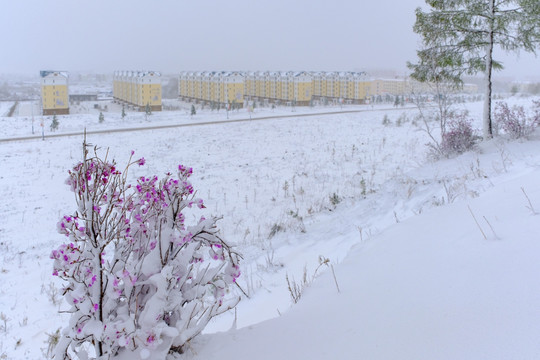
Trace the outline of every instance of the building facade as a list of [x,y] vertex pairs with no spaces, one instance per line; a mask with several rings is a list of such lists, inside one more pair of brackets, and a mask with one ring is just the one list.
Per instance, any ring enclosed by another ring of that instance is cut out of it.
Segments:
[[42,114],[45,115],[58,115],[69,114],[69,102],[68,79],[68,73],[64,71],[59,71],[46,70],[40,71],[41,83],[41,92]]
[[267,103],[274,103],[288,105],[308,106],[315,101],[331,102],[336,103],[340,101],[345,102],[359,104],[367,102],[370,96],[370,82],[364,73],[349,72],[345,73],[333,72],[289,72],[250,72],[245,75],[245,100],[254,100]]
[[147,108],[153,111],[162,111],[162,96],[161,73],[153,71],[115,71],[113,79],[113,96],[114,100],[132,107],[139,111],[146,111]]
[[[219,103],[225,105],[233,101],[238,104],[243,101],[249,104],[256,102],[267,104],[294,105],[303,106],[310,105],[315,101],[325,104],[329,103],[338,104],[366,104],[378,97],[385,96],[406,96],[413,93],[428,93],[433,91],[428,84],[418,83],[408,78],[378,79],[369,78],[364,72],[287,72],[255,71],[253,72],[182,72],[179,77],[179,96],[182,100],[206,103]],[[474,89],[467,85],[463,90],[469,92]]]
[[335,103],[363,104],[368,102],[373,94],[371,90],[372,80],[368,79],[364,72],[315,72],[313,76],[312,86],[313,90],[313,97],[319,101]]
[[252,72],[246,73],[244,88],[244,98],[248,101],[257,101],[265,103],[296,105],[300,106],[309,104],[312,98],[312,77],[311,73],[305,72],[274,72],[267,71],[263,72]]
[[232,104],[240,108],[243,104],[245,83],[244,79],[245,75],[240,72],[191,72],[182,72],[179,76],[178,89],[180,98],[186,101],[190,101],[221,105],[226,106]]

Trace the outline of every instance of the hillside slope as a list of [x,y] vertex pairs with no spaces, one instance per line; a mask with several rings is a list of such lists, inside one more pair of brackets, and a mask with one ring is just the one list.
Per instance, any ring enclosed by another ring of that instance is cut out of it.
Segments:
[[495,180],[486,179],[493,187],[476,198],[436,208],[392,226],[360,246],[356,246],[342,263],[334,267],[341,292],[337,292],[331,272],[323,273],[305,292],[299,303],[281,317],[238,330],[202,336],[187,354],[188,359],[247,359],[491,359],[540,359],[540,215],[530,210],[529,198],[536,212],[540,211],[540,162],[538,156],[532,155],[536,159]]

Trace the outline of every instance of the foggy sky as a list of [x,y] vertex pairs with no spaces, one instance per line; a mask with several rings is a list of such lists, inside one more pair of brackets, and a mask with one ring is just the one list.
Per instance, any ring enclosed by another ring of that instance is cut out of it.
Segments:
[[[404,75],[408,73],[405,65],[406,61],[416,61],[416,51],[420,44],[420,38],[411,30],[415,20],[414,9],[424,4],[423,0],[212,0],[11,0],[3,2],[0,14],[2,54],[0,58],[0,73],[37,73],[42,69],[55,69],[73,71],[111,72],[115,70],[149,69],[171,74],[186,70],[359,70],[392,69]],[[520,58],[502,56],[506,68],[500,75],[517,77],[526,79],[529,75],[538,76],[540,69],[540,59],[522,52]]]

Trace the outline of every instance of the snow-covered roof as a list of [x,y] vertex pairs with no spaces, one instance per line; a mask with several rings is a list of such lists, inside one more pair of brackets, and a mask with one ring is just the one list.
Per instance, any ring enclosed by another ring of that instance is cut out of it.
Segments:
[[43,78],[52,75],[59,76],[57,75],[62,76],[66,78],[68,78],[68,72],[66,71],[47,70],[46,70],[42,70],[41,72],[40,70],[40,76]]
[[282,80],[304,78],[334,80],[344,80],[356,81],[360,80],[365,81],[367,78],[367,73],[363,71],[356,72],[352,71],[270,71],[265,71],[184,71],[179,74],[180,78],[187,78],[192,77],[200,79],[204,78],[208,80],[217,77],[232,77],[230,76],[242,77],[248,80],[273,80],[284,79]]
[[118,71],[115,71],[114,74],[115,76],[128,77],[136,77],[155,76],[160,77],[161,73],[156,71],[148,70],[135,70],[137,71],[129,70],[122,70]]

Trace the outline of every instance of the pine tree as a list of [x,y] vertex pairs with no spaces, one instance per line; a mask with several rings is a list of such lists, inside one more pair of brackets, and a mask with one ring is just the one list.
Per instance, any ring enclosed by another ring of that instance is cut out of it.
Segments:
[[123,121],[125,117],[126,117],[125,108],[124,104],[123,103],[122,107],[122,111],[121,116]]
[[50,130],[53,131],[57,130],[59,125],[59,122],[57,116],[55,115],[57,114],[53,115],[52,121],[50,126]]
[[100,112],[99,117],[99,123],[103,123],[104,121],[104,116],[102,112]]
[[462,85],[462,76],[475,74],[480,71],[485,73],[485,90],[483,124],[483,134],[486,139],[493,137],[491,116],[492,86],[492,71],[502,69],[502,64],[493,59],[493,51],[496,45],[508,52],[523,50],[534,53],[540,42],[540,2],[536,0],[425,0],[430,9],[427,13],[420,8],[416,8],[416,22],[413,29],[423,37],[423,48],[417,52],[419,60],[418,64],[407,64],[412,71],[412,77],[422,82],[448,82],[458,87]]
[[191,108],[191,116],[197,115],[196,114],[196,110],[194,105],[192,103]]

